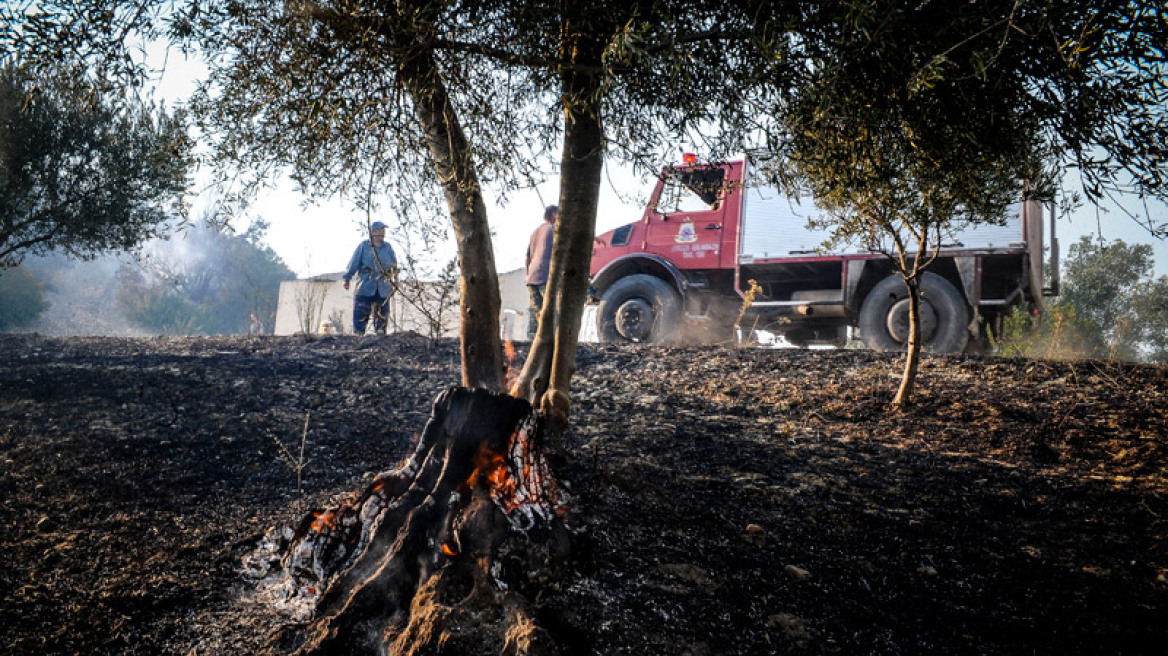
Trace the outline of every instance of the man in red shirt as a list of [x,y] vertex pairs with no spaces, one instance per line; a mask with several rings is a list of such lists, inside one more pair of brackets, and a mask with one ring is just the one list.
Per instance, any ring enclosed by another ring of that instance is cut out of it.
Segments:
[[526,257],[526,284],[528,288],[530,301],[528,328],[528,340],[533,339],[537,330],[539,313],[542,308],[550,264],[555,223],[558,217],[558,206],[552,205],[545,209],[544,222],[532,233]]

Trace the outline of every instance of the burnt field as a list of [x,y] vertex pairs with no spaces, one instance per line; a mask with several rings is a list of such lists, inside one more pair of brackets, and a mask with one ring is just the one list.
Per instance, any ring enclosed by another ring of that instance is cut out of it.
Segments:
[[[572,564],[568,581],[550,581],[533,601],[541,622],[568,655],[943,654],[1163,654],[1168,639],[1168,367],[992,358],[926,357],[913,409],[889,412],[901,367],[899,357],[860,351],[775,351],[718,347],[668,349],[587,345],[579,351],[572,424],[565,438],[572,460],[559,472],[571,492]],[[308,508],[354,488],[398,462],[426,421],[433,397],[457,381],[457,345],[400,335],[360,343],[354,338],[196,338],[152,339],[0,337],[0,652],[7,654],[252,654],[263,649],[277,622],[242,567],[271,528],[294,525]]]

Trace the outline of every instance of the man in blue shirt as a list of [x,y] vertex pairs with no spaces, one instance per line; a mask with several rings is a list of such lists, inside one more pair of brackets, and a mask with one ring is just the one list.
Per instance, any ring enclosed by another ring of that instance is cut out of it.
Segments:
[[355,251],[343,277],[344,290],[350,290],[350,282],[355,274],[359,280],[354,296],[353,328],[356,334],[360,335],[365,333],[369,319],[373,317],[375,333],[386,334],[388,318],[388,302],[395,288],[397,275],[396,258],[393,250],[385,240],[386,224],[376,220],[370,227],[370,239],[362,242]]

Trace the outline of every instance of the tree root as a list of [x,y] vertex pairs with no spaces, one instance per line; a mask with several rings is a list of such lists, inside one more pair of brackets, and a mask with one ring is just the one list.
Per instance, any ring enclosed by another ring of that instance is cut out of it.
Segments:
[[285,572],[294,580],[298,594],[317,595],[313,620],[272,642],[301,656],[372,654],[430,655],[490,653],[539,656],[557,653],[552,637],[537,626],[512,569],[529,576],[533,564],[555,578],[570,552],[566,529],[553,510],[564,507],[543,456],[540,425],[528,401],[481,390],[449,389],[435,400],[431,417],[411,456],[395,470],[378,475],[366,490],[329,511],[317,511],[304,518],[284,559]]

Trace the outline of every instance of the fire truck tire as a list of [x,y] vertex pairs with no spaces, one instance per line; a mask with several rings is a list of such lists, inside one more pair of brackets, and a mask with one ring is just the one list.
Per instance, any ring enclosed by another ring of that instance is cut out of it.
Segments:
[[[922,300],[921,309],[921,328],[924,350],[937,353],[958,353],[963,351],[968,341],[968,309],[963,297],[953,285],[937,274],[926,272],[921,277]],[[900,275],[892,275],[878,283],[864,300],[860,311],[859,326],[863,341],[869,349],[884,351],[898,351],[906,349],[908,325],[908,291]]]
[[597,317],[598,334],[603,342],[640,342],[669,343],[677,336],[681,316],[681,303],[679,295],[667,282],[650,275],[638,274],[619,279],[605,291],[598,306]]

